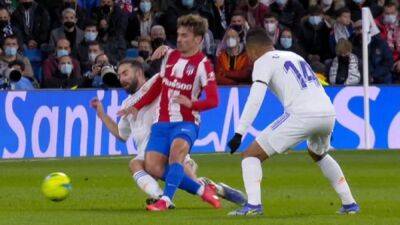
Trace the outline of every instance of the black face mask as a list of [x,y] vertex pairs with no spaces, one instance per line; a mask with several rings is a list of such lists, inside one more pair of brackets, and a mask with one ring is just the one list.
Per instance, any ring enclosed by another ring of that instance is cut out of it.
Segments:
[[348,64],[350,59],[349,60],[349,56],[339,56],[338,59],[339,63]]
[[155,49],[156,49],[165,43],[164,39],[162,38],[157,38],[153,40],[152,43],[152,48]]
[[8,25],[10,23],[6,20],[0,20],[0,27],[1,29]]
[[22,2],[22,6],[25,7],[23,8],[27,10],[32,7],[33,3],[34,2],[25,2],[23,4]]
[[69,29],[75,26],[75,23],[70,21],[66,21],[68,22],[64,22],[64,26]]
[[243,29],[241,25],[231,25],[231,28],[235,30],[236,32],[241,33]]
[[258,1],[259,0],[248,0],[248,3],[250,7],[253,7],[257,5]]
[[111,10],[109,5],[105,5],[101,7],[102,10],[104,14],[108,14],[112,11]]
[[149,56],[149,51],[148,51],[140,50],[142,51],[138,51],[138,55],[144,59],[145,61]]

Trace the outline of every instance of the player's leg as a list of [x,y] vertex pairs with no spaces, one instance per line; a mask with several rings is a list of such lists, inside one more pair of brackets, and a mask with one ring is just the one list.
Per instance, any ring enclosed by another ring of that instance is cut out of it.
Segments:
[[329,180],[332,186],[337,193],[342,203],[342,207],[339,212],[342,213],[356,213],[360,210],[352,195],[351,191],[343,173],[341,168],[337,162],[327,153],[330,147],[331,131],[332,133],[334,122],[334,117],[323,117],[325,118],[316,119],[315,124],[319,124],[317,132],[313,135],[309,137],[307,141],[308,147],[308,152],[312,159],[317,163],[325,177]]
[[140,189],[147,194],[150,198],[157,199],[163,193],[157,181],[150,175],[145,171],[144,166],[144,160],[134,158],[130,161],[129,166],[132,176],[134,180],[137,184]]

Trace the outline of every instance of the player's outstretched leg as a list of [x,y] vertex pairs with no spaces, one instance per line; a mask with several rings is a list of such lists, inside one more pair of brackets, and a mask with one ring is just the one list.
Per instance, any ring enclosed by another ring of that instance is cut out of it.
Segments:
[[317,155],[309,150],[309,154],[313,159],[319,166],[321,170],[324,175],[330,182],[332,186],[337,193],[342,202],[342,206],[338,212],[338,213],[343,214],[354,214],[359,212],[360,208],[354,199],[348,184],[342,171],[339,165],[329,154],[325,154],[321,156]]
[[130,162],[129,166],[134,180],[137,184],[140,189],[144,192],[151,198],[155,199],[159,198],[162,193],[163,193],[157,181],[150,175],[144,170],[144,161],[142,160],[132,159]]
[[214,182],[210,179],[206,177],[202,177],[198,179],[199,182],[203,184],[211,184],[215,186],[217,191],[217,195],[222,198],[233,203],[238,205],[243,206],[247,203],[247,199],[246,197],[241,191],[231,187],[229,185],[219,182],[221,183],[216,183]]
[[261,190],[262,170],[261,163],[268,158],[267,154],[264,151],[255,140],[250,147],[246,151],[242,153],[243,160],[242,161],[242,172],[244,184],[246,191],[248,199],[247,203],[241,208],[231,212],[227,215],[236,216],[242,216],[263,215],[263,209],[261,201]]

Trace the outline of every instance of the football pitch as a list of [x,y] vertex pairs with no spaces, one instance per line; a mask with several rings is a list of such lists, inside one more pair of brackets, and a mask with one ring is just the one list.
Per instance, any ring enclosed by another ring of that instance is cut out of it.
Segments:
[[[263,165],[264,178],[262,182],[262,190],[265,215],[257,217],[229,217],[225,214],[238,207],[223,200],[223,209],[215,210],[195,196],[179,191],[175,198],[176,209],[165,212],[145,212],[144,207],[145,195],[136,187],[128,171],[129,157],[115,158],[98,158],[20,161],[0,161],[0,225],[55,225],[62,224],[69,225],[138,224],[142,225],[149,224],[208,224],[249,224],[253,225],[260,224],[302,224],[306,225],[323,224],[363,224],[373,225],[378,224],[391,225],[400,224],[400,151],[353,151],[331,153],[342,167],[353,193],[361,208],[361,214],[344,216],[334,213],[340,208],[340,203],[334,191],[317,166],[306,153],[292,153],[275,157]],[[215,154],[213,155],[193,155],[199,166],[198,176],[206,176],[216,181],[220,181],[243,190],[239,155]],[[70,196],[63,202],[52,202],[44,198],[40,190],[41,182],[47,174],[58,171],[65,172],[72,179],[73,189]]]

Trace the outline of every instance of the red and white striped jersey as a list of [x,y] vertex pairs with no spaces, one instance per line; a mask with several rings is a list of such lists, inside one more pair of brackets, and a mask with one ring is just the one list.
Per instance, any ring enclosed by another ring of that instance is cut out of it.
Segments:
[[[212,64],[202,52],[200,52],[190,57],[183,57],[178,50],[170,50],[167,54],[162,63],[158,79],[143,97],[135,106],[138,109],[150,103],[159,95],[160,96],[156,113],[157,122],[193,122],[197,124],[201,121],[199,111],[201,111],[216,107],[218,103],[217,87]],[[173,101],[173,99],[179,95],[183,95],[192,100],[193,104],[192,108],[188,108]],[[206,100],[199,100],[200,94],[204,88],[206,92]]]

